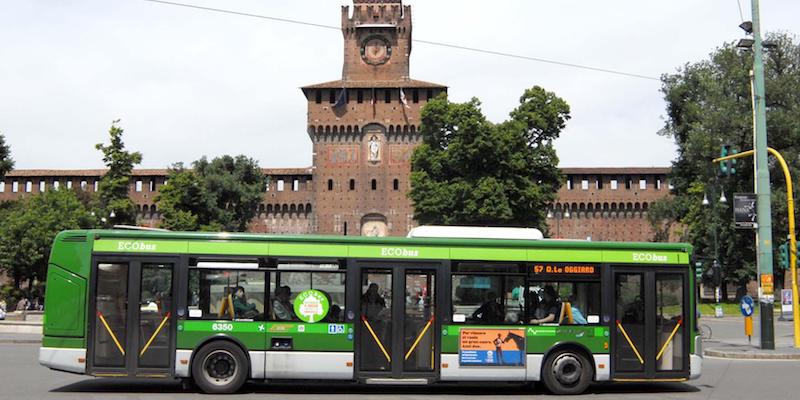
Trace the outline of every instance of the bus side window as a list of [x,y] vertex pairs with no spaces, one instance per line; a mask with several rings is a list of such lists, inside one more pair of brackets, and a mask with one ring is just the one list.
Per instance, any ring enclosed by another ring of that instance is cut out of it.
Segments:
[[266,275],[264,271],[222,270],[210,269],[191,269],[189,273],[188,308],[189,318],[194,319],[251,320],[264,320],[265,296],[264,292]]
[[270,271],[270,296],[269,303],[271,307],[269,314],[269,319],[275,321],[297,321],[301,319],[294,313],[294,302],[297,296],[304,291],[312,289],[322,292],[327,298],[329,307],[327,312],[320,322],[343,322],[345,305],[345,273],[339,270],[339,264],[329,263],[279,262],[277,271]]
[[[527,302],[530,323],[540,323],[540,320],[547,319],[550,314],[554,315],[555,319],[546,323],[565,325],[571,324],[580,325],[588,324],[589,320],[599,322],[600,308],[601,301],[600,296],[600,283],[595,281],[590,282],[584,281],[565,281],[539,281],[529,282],[529,288]],[[555,293],[555,298],[551,300],[551,293]]]
[[455,266],[451,281],[452,318],[454,323],[461,323],[481,325],[506,324],[524,324],[524,275],[520,275],[521,269],[517,264],[494,264],[473,262],[475,263],[460,263]]

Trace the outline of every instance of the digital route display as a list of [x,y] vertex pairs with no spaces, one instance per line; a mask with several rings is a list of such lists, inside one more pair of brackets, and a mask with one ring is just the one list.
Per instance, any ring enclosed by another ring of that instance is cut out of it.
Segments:
[[534,264],[533,269],[534,275],[541,276],[570,276],[593,277],[599,277],[599,267],[592,264]]

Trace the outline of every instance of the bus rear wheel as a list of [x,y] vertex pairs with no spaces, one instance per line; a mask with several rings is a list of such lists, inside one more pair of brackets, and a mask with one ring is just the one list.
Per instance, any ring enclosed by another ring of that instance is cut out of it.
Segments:
[[227,341],[215,341],[202,347],[193,358],[192,367],[192,376],[197,386],[205,393],[232,393],[238,391],[246,381],[248,373],[247,359],[243,351],[236,345]]
[[565,395],[571,395],[583,393],[591,382],[593,374],[593,368],[586,356],[583,355],[582,352],[569,349],[562,349],[554,352],[547,357],[542,372],[543,381],[548,390],[554,394]]

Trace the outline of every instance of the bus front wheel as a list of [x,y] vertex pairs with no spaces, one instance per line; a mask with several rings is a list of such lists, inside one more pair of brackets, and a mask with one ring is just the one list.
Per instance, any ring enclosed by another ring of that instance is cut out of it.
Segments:
[[582,352],[569,349],[562,349],[554,352],[547,357],[542,373],[543,380],[548,390],[554,394],[566,395],[579,394],[586,390],[591,382],[593,372],[593,368],[590,362]]
[[236,345],[228,341],[213,341],[202,347],[193,358],[192,367],[192,375],[195,383],[204,393],[233,393],[240,389],[247,379],[248,371],[247,359],[243,351]]

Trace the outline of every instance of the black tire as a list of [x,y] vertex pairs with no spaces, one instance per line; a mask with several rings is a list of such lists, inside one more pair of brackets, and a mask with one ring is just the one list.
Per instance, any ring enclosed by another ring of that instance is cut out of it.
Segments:
[[238,391],[246,381],[249,374],[249,367],[246,355],[239,346],[228,341],[218,340],[204,346],[194,355],[191,368],[194,382],[203,392],[213,394],[232,393]]
[[547,357],[542,370],[542,379],[546,387],[551,393],[561,395],[572,395],[579,394],[585,391],[591,382],[593,375],[593,365],[582,352],[569,349],[562,349],[552,353]]

